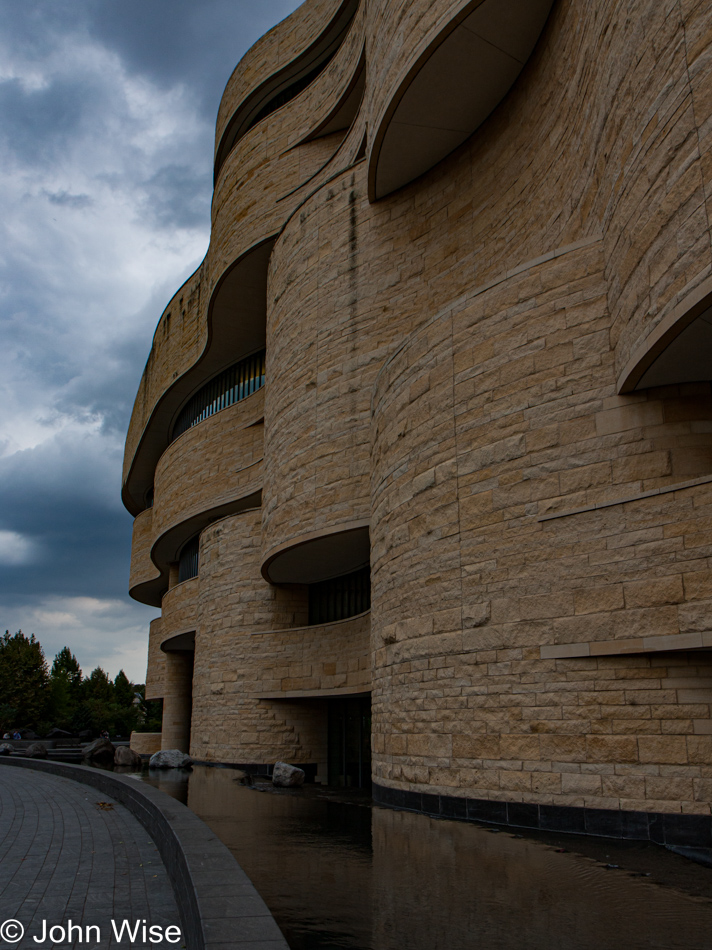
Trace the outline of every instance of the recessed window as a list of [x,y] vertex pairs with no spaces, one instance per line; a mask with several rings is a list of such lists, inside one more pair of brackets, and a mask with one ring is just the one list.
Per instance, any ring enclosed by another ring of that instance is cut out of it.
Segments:
[[370,609],[370,567],[365,567],[360,570],[325,581],[309,585],[309,625],[329,623],[345,619],[362,613]]
[[180,412],[173,430],[172,439],[173,441],[190,428],[212,415],[242,400],[264,386],[265,378],[265,351],[263,350],[228,368],[209,382],[193,396]]
[[178,578],[179,583],[193,578],[198,576],[199,570],[199,535],[196,535],[193,539],[189,540],[184,546],[180,552]]

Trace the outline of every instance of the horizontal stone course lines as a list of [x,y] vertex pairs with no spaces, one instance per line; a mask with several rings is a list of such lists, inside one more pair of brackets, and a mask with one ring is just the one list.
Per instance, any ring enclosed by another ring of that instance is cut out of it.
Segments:
[[293,60],[319,37],[338,11],[343,0],[309,0],[257,41],[243,57],[229,79],[221,100],[216,125],[216,146],[220,141],[226,125],[242,101],[267,78]]
[[[147,688],[151,696],[167,695],[180,662],[191,750],[202,760],[262,764],[284,757],[327,776],[327,698],[371,692],[373,780],[392,795],[435,796],[459,817],[464,799],[516,819],[555,822],[560,807],[577,827],[645,829],[706,827],[712,799],[712,387],[679,361],[666,385],[634,390],[668,341],[705,306],[712,272],[710,222],[712,21],[703,4],[647,0],[555,3],[536,47],[512,88],[474,135],[419,179],[375,202],[370,178],[382,131],[426,52],[478,6],[463,0],[375,0],[361,5],[339,52],[312,85],[243,135],[221,168],[215,193],[211,247],[203,265],[161,318],[127,440],[127,466],[144,464],[138,433],[162,426],[161,401],[184,372],[200,375],[211,304],[237,257],[264,240],[266,373],[262,411],[224,410],[168,446],[156,467],[155,509],[136,520],[132,584],[153,585],[149,548],[169,583],[162,619],[151,628]],[[371,612],[342,623],[308,627],[308,585],[266,583],[271,566],[304,560],[317,580],[327,578],[352,527],[370,528]],[[219,139],[241,99],[315,41],[339,5],[316,0],[305,5],[248,53],[227,87],[218,123]],[[335,110],[364,54],[365,94],[350,130],[307,142],[313,129]],[[188,529],[201,532],[199,576],[180,587],[173,561]],[[189,628],[196,630],[191,700],[187,656],[167,660],[159,645]]]
[[140,445],[141,437],[165,394],[176,380],[191,370],[205,352],[209,342],[209,309],[218,283],[241,256],[278,232],[302,200],[301,188],[309,189],[315,176],[322,172],[346,138],[343,132],[308,141],[308,134],[328,115],[337,89],[347,87],[357,69],[363,44],[363,12],[356,16],[346,40],[327,71],[295,101],[257,125],[233,150],[221,170],[213,204],[213,225],[210,248],[200,268],[174,297],[159,322],[130,423],[124,462],[124,483],[126,488]]

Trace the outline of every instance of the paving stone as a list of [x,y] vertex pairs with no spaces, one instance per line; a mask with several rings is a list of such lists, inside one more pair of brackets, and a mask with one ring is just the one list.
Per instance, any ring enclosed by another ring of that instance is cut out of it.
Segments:
[[[91,946],[108,947],[115,943],[111,929],[111,920],[146,920],[151,924],[180,926],[180,917],[168,875],[154,843],[136,819],[125,807],[102,792],[61,777],[19,768],[5,768],[0,771],[0,922],[14,918],[25,926],[25,937],[15,946],[21,949],[39,946],[31,938],[42,933],[42,921],[66,927],[69,920],[83,928],[93,924],[99,925],[102,941]],[[76,940],[62,942],[62,947],[86,945]],[[175,945],[165,942],[154,946],[167,948]],[[98,807],[100,800],[112,807]]]

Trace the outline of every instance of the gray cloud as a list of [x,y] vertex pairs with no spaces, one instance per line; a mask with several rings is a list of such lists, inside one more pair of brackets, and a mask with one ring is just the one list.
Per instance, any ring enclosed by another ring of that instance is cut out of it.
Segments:
[[55,193],[43,189],[43,193],[51,203],[60,206],[69,207],[80,210],[84,208],[92,206],[94,203],[93,199],[87,194],[71,194],[66,191],[55,192]]
[[259,3],[231,0],[176,0],[147,3],[143,0],[125,0],[110,2],[100,0],[85,6],[86,24],[90,34],[118,53],[131,68],[168,87],[183,82],[193,90],[212,122],[225,84],[241,53],[266,31],[299,6],[292,0],[263,0]]
[[85,91],[78,81],[56,81],[46,88],[36,89],[26,89],[16,78],[0,83],[0,113],[3,117],[2,139],[4,147],[9,150],[15,159],[31,166],[48,162],[77,135],[86,112]]
[[37,633],[50,655],[67,642],[86,666],[101,663],[115,673],[122,664],[136,680],[144,676],[146,625],[155,612],[127,599],[131,519],[119,503],[123,443],[131,408],[156,322],[167,301],[205,254],[209,232],[214,121],[223,87],[241,54],[259,36],[298,5],[297,0],[118,0],[0,0],[0,207],[0,345],[2,349],[0,440],[0,627]]
[[189,166],[170,164],[162,167],[142,185],[145,196],[143,203],[144,213],[160,228],[194,228],[204,223],[206,215],[209,211],[210,195],[210,188],[206,188],[205,176]]

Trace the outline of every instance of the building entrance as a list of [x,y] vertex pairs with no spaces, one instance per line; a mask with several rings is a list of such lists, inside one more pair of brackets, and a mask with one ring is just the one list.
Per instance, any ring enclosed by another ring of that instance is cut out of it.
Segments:
[[371,779],[371,706],[370,695],[340,699],[329,699],[328,704],[328,781],[330,786],[345,787],[370,787]]

